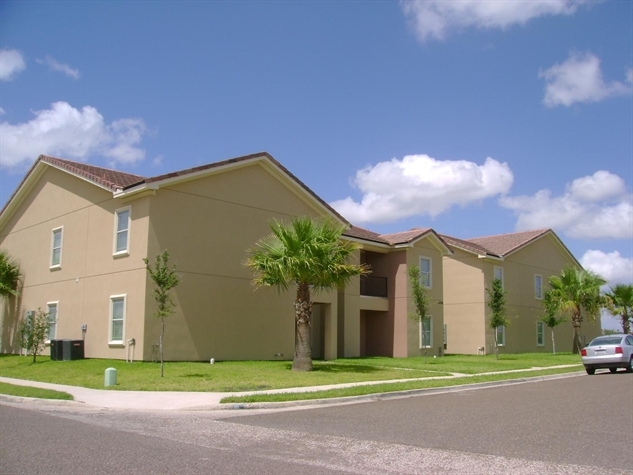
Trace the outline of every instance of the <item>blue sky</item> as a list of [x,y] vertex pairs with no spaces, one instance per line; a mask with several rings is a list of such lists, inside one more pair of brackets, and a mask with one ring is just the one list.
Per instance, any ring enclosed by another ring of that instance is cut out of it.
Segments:
[[38,155],[43,153],[150,176],[259,151],[267,151],[354,224],[379,232],[392,232],[429,226],[441,233],[468,238],[551,226],[583,265],[599,272],[612,283],[633,283],[633,4],[629,1],[396,1],[74,2],[4,2],[0,3],[0,204],[6,202]]

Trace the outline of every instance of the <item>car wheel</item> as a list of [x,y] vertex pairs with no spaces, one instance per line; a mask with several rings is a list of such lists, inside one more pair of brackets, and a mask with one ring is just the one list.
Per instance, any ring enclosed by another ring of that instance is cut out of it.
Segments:
[[632,356],[626,369],[627,372],[632,373],[633,371],[633,356]]
[[584,369],[586,369],[586,373],[589,375],[594,375],[595,373],[595,368],[591,368],[587,367]]
[[617,368],[609,368],[609,370],[611,373],[615,373],[617,372]]

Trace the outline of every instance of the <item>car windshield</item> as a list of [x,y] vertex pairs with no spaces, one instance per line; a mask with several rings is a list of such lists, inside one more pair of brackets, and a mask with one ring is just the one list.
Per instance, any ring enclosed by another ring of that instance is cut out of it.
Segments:
[[609,336],[607,337],[600,337],[593,340],[589,345],[590,346],[595,346],[614,345],[618,345],[620,344],[622,340],[622,336]]

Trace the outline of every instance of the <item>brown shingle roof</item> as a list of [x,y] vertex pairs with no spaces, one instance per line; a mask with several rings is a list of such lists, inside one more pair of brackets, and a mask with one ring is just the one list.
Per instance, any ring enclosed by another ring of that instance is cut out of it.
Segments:
[[495,257],[503,257],[520,248],[549,232],[553,232],[549,229],[539,229],[530,231],[511,233],[468,239],[461,239],[445,235],[441,236],[448,244],[481,255],[489,255]]
[[466,240],[472,243],[483,247],[500,256],[504,256],[512,252],[551,231],[550,229],[541,229],[536,230],[498,235],[475,238]]
[[496,257],[500,257],[500,256],[485,248],[479,245],[469,241],[445,235],[440,235],[443,240],[448,244],[452,246],[467,250],[468,251],[473,252],[479,255],[491,255]]
[[357,226],[352,226],[342,234],[347,236],[380,243],[385,244],[389,244],[386,240],[382,238],[379,234],[365,229]]
[[119,171],[86,164],[44,155],[40,155],[39,160],[61,168],[95,183],[115,191],[125,188],[143,181],[145,177]]
[[430,233],[434,235],[446,245],[441,236],[436,233],[432,228],[414,228],[410,230],[402,232],[386,234],[379,234],[369,230],[355,226],[353,226],[342,234],[346,236],[393,246],[400,244],[405,244],[410,243]]
[[392,245],[408,243],[422,236],[428,232],[433,230],[429,228],[413,228],[413,229],[406,231],[396,233],[386,234],[382,234],[381,237],[382,238]]

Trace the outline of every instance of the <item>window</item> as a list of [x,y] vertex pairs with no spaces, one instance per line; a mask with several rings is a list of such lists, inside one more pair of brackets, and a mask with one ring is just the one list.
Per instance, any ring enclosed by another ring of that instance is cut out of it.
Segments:
[[63,228],[61,227],[53,230],[52,233],[51,258],[50,263],[50,268],[61,268],[62,248],[62,238]]
[[505,328],[504,326],[500,326],[496,328],[497,344],[497,346],[505,346]]
[[432,318],[430,316],[420,321],[419,327],[420,331],[420,348],[432,348]]
[[544,346],[544,322],[540,321],[537,322],[536,333],[536,342],[537,346]]
[[57,330],[58,303],[58,302],[47,302],[48,324],[48,333],[47,340],[49,341],[57,338],[56,330]]
[[424,257],[420,257],[420,283],[426,288],[432,288],[432,268],[431,259]]
[[535,275],[534,277],[535,297],[535,298],[539,300],[543,298],[542,283],[542,276],[540,275]]
[[126,309],[126,295],[110,296],[110,344],[122,344],[123,342],[124,324]]
[[115,226],[114,249],[114,255],[127,255],[129,252],[129,242],[130,220],[130,207],[115,211]]
[[503,285],[504,276],[503,273],[503,268],[501,267],[495,266],[494,269],[494,279],[500,279]]

